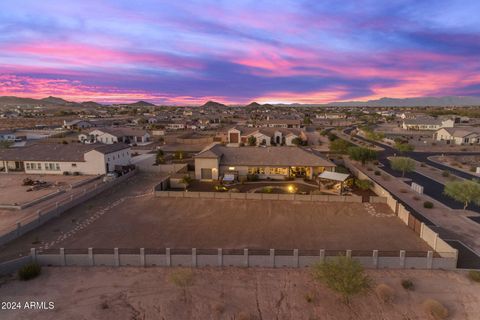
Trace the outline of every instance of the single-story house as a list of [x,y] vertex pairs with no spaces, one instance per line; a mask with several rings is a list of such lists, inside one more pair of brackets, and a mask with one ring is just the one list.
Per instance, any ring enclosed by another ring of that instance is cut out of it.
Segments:
[[480,143],[480,130],[471,128],[441,128],[435,132],[433,136],[434,140],[441,141],[446,141],[447,143],[451,143],[459,145],[468,144],[476,144]]
[[82,129],[90,128],[95,126],[92,122],[84,120],[74,120],[70,121],[64,120],[63,128],[71,130]]
[[403,120],[402,128],[405,130],[437,130],[441,128],[453,128],[456,122],[452,119],[436,119],[432,117],[419,117],[421,118],[407,119]]
[[122,143],[108,145],[102,144],[35,144],[30,146],[19,148],[10,148],[0,150],[0,171],[6,172],[17,171],[33,174],[61,174],[78,172],[79,174],[96,175],[104,174],[114,171],[117,166],[126,166],[131,164],[131,155],[130,146]]
[[311,179],[317,176],[324,171],[333,171],[336,165],[323,157],[318,153],[301,148],[281,147],[229,147],[219,144],[212,144],[194,157],[195,161],[195,178],[201,180],[216,180],[221,179],[226,175],[233,176],[236,178],[245,177],[248,175],[255,175],[260,179],[283,179],[286,177],[303,177]]
[[87,133],[83,133],[78,136],[79,141],[86,144],[93,143],[98,143],[111,144],[121,142],[128,144],[141,143],[145,143],[150,141],[150,135],[147,131],[140,129],[131,128],[123,127],[115,127],[113,128],[107,128],[95,129]]
[[271,146],[272,144],[281,145],[294,146],[294,140],[297,138],[305,142],[309,139],[302,129],[289,128],[291,129],[283,128],[260,128],[238,127],[239,126],[231,128],[227,132],[227,140],[228,144],[233,146],[243,144],[247,145],[249,137],[253,136],[256,140],[256,145],[262,145]]
[[256,124],[256,127],[260,127],[279,128],[298,128],[298,129],[303,127],[302,121],[301,120],[289,119],[276,119],[274,120],[267,120],[260,122]]

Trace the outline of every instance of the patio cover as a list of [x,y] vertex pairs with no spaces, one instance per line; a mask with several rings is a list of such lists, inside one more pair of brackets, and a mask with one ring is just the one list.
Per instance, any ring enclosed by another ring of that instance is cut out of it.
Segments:
[[323,171],[318,177],[322,179],[326,179],[336,181],[343,182],[351,175],[347,174],[334,172],[327,171]]

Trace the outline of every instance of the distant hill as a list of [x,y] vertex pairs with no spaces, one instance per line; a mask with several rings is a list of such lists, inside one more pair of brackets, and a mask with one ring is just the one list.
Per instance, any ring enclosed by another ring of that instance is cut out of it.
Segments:
[[137,102],[129,104],[126,104],[133,107],[145,107],[154,106],[156,105],[145,101],[137,101]]
[[41,99],[40,100],[48,104],[65,105],[77,104],[74,102],[70,102],[61,98],[50,96],[49,97]]
[[209,101],[207,102],[200,107],[227,107],[227,106],[221,103],[213,101]]
[[250,107],[254,108],[262,106],[262,105],[256,102],[251,102],[250,104],[246,105],[246,107]]
[[432,107],[440,106],[480,106],[480,97],[462,96],[446,96],[444,97],[431,97],[399,98],[389,98],[385,97],[377,100],[361,101],[357,101],[335,102],[323,105],[327,106],[361,106],[384,107],[411,107],[434,106]]
[[82,102],[81,105],[87,107],[100,107],[103,105],[93,101],[85,101],[87,102]]

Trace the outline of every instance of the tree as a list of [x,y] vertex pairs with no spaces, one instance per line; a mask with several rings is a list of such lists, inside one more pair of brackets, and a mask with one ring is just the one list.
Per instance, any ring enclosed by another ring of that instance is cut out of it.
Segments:
[[402,176],[403,178],[406,172],[411,172],[415,170],[415,161],[410,158],[406,157],[394,157],[390,159],[390,164],[392,169],[397,171],[401,171],[402,172]]
[[249,136],[247,142],[249,146],[255,146],[257,141],[256,137],[253,136]]
[[0,149],[5,148],[9,148],[12,144],[13,146],[13,142],[12,141],[4,140],[2,141],[0,141]]
[[355,179],[355,184],[358,188],[362,190],[366,190],[370,189],[373,185],[372,181],[365,179]]
[[362,265],[357,261],[344,256],[340,256],[335,259],[313,265],[313,275],[314,279],[325,283],[330,289],[335,291],[340,294],[344,302],[349,303],[351,297],[355,295],[363,292],[369,288],[371,284],[371,280],[364,272]]
[[477,180],[473,181],[469,180],[464,180],[458,181],[447,182],[444,189],[444,194],[453,199],[459,202],[462,202],[464,206],[463,209],[465,210],[471,202],[473,202],[480,205],[480,184]]
[[364,165],[365,163],[369,161],[376,160],[378,156],[376,151],[367,148],[359,147],[351,147],[347,149],[348,154],[352,160],[359,161]]
[[297,146],[302,145],[303,143],[303,142],[299,137],[295,137],[297,138],[292,139],[292,143],[296,145]]
[[184,152],[180,150],[178,151],[176,151],[175,154],[175,158],[178,160],[183,160],[184,158]]
[[175,271],[171,273],[170,278],[170,280],[173,284],[182,289],[183,299],[184,297],[184,302],[187,302],[187,291],[188,287],[192,286],[194,282],[194,275],[192,271],[188,269],[181,269]]
[[399,141],[395,142],[395,147],[400,153],[409,152],[410,152],[414,150],[414,146],[408,143],[398,142]]
[[163,164],[165,163],[164,154],[163,150],[159,149],[158,151],[157,149],[156,158],[156,162],[154,162],[158,165],[159,164]]
[[330,142],[330,150],[332,153],[336,153],[343,154],[347,153],[347,149],[352,145],[350,143],[342,139],[336,139]]
[[186,175],[181,179],[181,183],[185,185],[185,190],[186,190],[188,186],[189,186],[192,181],[192,179],[189,175]]

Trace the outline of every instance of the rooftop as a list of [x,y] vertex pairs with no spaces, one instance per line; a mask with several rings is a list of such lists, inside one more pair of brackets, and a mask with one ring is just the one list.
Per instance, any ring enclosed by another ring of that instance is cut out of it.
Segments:
[[299,147],[237,147],[227,147],[219,144],[215,144],[196,155],[195,158],[219,158],[222,165],[247,165],[254,166],[258,165],[263,166],[316,166],[333,167],[336,165],[318,154]]

